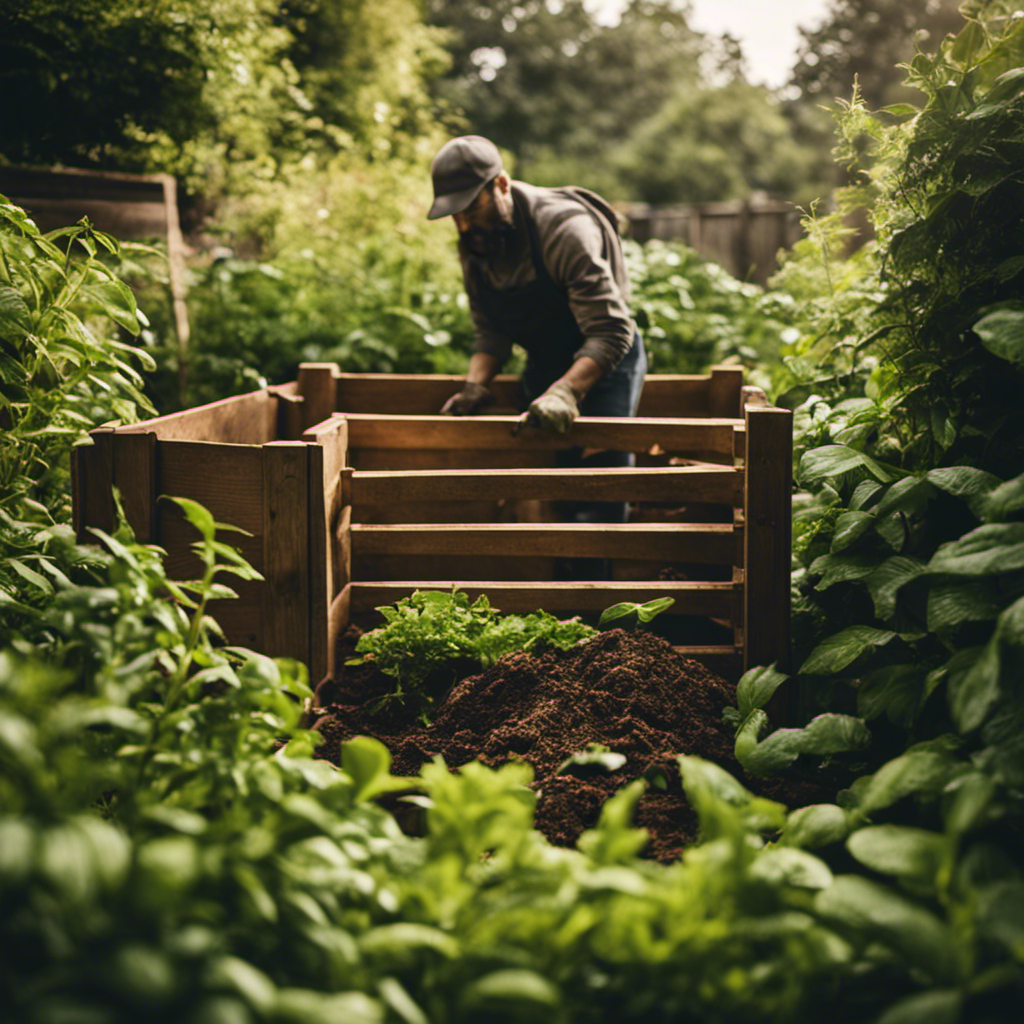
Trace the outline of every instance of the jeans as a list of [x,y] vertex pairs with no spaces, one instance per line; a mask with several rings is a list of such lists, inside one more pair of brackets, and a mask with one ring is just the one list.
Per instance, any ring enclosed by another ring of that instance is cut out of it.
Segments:
[[[586,416],[632,417],[636,415],[647,368],[647,361],[642,339],[637,331],[632,349],[616,367],[597,382],[580,403],[580,414]],[[561,521],[587,523],[623,523],[627,521],[628,507],[626,502],[573,501],[555,503],[555,511]],[[603,451],[584,456],[582,447],[574,447],[556,452],[556,465],[560,468],[624,468],[635,464],[635,453],[624,451]],[[558,558],[555,564],[555,578],[563,580],[592,580],[609,579],[611,574],[611,560],[588,558]],[[547,386],[539,387],[539,381],[532,380],[529,366],[523,376],[523,388],[529,402]]]

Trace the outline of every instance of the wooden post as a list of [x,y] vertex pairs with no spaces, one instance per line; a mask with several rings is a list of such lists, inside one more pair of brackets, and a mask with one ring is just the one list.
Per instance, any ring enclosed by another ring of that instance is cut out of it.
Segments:
[[743,411],[740,405],[740,399],[744,372],[741,366],[713,366],[711,370],[711,377],[709,385],[709,416],[715,418],[733,418],[742,417]]
[[263,650],[266,655],[291,657],[308,663],[310,643],[309,538],[309,446],[301,442],[270,442],[262,446],[264,577],[261,611]]
[[113,445],[113,481],[119,492],[124,513],[137,541],[141,543],[154,543],[158,541],[156,501],[157,497],[156,468],[156,434],[151,432],[139,433],[126,433],[116,432],[112,435]]
[[301,363],[297,375],[298,392],[303,398],[302,422],[305,430],[330,418],[336,408],[336,378],[339,372],[336,363]]
[[95,543],[96,539],[89,531],[89,527],[96,527],[109,533],[113,531],[115,520],[115,510],[112,492],[114,477],[113,454],[114,428],[102,427],[89,432],[93,444],[77,446],[72,453],[72,473],[74,525],[78,541],[82,543]]
[[792,469],[792,412],[783,409],[748,405],[746,409],[747,432],[744,543],[745,550],[744,627],[744,671],[751,667],[775,662],[785,672],[789,665]]
[[348,424],[344,417],[336,416],[306,432],[303,436],[309,451],[309,547],[310,641],[309,664],[311,686],[315,686],[335,671],[335,640],[348,621],[332,624],[331,613],[337,595],[349,582],[350,568],[348,534],[350,527],[349,510],[343,507],[342,470],[347,460]]

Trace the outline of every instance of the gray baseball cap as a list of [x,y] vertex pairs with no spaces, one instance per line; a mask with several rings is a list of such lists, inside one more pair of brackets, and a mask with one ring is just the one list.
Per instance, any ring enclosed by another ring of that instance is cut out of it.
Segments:
[[467,135],[450,140],[438,152],[430,165],[435,199],[426,219],[432,220],[458,213],[466,209],[476,198],[485,185],[503,171],[502,159],[496,146],[486,138],[476,135]]

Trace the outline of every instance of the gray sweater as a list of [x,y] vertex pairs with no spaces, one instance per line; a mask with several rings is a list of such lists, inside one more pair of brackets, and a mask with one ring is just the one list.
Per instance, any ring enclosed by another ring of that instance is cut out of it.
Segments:
[[[585,339],[573,357],[590,356],[607,372],[617,364],[632,346],[636,327],[629,311],[629,283],[619,238],[608,219],[583,201],[554,190],[514,181],[511,188],[516,202],[516,242],[508,254],[482,263],[483,272],[493,288],[502,289],[522,286],[536,278],[527,231],[518,220],[523,208],[534,223],[544,265],[552,280],[565,291],[569,307]],[[490,321],[474,298],[469,262],[463,258],[463,270],[475,332],[474,350],[490,353],[504,364],[516,340],[500,324]],[[583,206],[592,213],[584,216],[565,216]]]

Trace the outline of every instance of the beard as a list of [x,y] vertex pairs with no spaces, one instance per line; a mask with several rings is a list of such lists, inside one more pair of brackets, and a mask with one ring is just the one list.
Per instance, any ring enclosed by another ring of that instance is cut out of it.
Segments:
[[473,256],[486,259],[493,259],[503,254],[510,248],[515,236],[514,227],[503,225],[491,228],[473,227],[460,234],[459,243],[460,247]]

